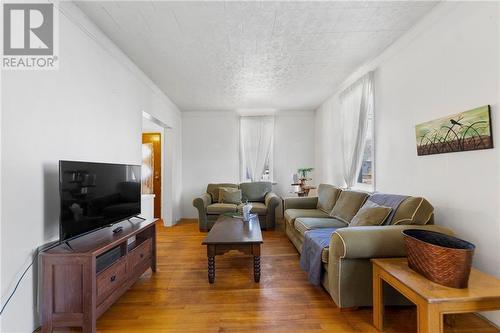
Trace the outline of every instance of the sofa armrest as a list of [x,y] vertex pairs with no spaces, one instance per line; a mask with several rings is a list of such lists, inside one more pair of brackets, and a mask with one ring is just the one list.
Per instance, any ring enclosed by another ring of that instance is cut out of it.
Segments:
[[211,204],[212,202],[211,196],[207,193],[206,193],[194,199],[193,200],[193,205],[198,211],[198,219],[199,227],[200,231],[208,231],[208,221],[206,212],[207,208],[207,206]]
[[281,199],[279,196],[272,192],[270,192],[266,194],[265,199],[265,204],[268,209],[275,209],[279,204],[281,200]]
[[194,199],[193,200],[193,206],[200,210],[200,209],[205,210],[206,210],[207,206],[211,204],[212,203],[211,196],[207,193],[204,194]]
[[406,257],[406,249],[403,236],[401,232],[406,229],[420,229],[431,230],[451,235],[454,233],[449,229],[433,225],[428,225],[422,226],[418,225],[393,225],[389,226],[350,227],[337,229],[330,240],[330,260],[337,260],[338,258],[347,259],[364,259],[390,257]]
[[284,210],[291,209],[315,209],[317,206],[318,201],[318,197],[293,197],[291,198],[285,198],[284,201]]
[[279,205],[281,201],[281,198],[273,192],[270,192],[266,194],[265,199],[265,204],[267,212],[266,215],[266,220],[264,228],[267,229],[274,229],[276,224],[276,209]]

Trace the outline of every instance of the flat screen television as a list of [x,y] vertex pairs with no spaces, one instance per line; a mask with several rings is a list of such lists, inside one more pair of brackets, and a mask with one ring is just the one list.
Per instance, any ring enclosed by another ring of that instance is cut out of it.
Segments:
[[118,222],[137,215],[141,213],[141,165],[114,164],[72,161],[59,161],[60,217],[60,241],[65,241],[101,228],[106,227]]

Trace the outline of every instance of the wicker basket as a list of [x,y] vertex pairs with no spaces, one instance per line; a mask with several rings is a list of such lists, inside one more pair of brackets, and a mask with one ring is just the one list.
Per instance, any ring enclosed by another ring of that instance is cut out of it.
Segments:
[[416,229],[407,229],[402,232],[407,248],[408,264],[410,268],[416,271],[432,281],[449,287],[458,288],[467,288],[475,245],[458,238],[444,234],[432,231]]

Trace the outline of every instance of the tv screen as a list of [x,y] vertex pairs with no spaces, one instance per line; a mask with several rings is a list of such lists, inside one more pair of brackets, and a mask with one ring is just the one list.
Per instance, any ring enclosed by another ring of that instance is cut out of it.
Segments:
[[59,161],[60,216],[60,240],[64,241],[131,217],[140,214],[141,210],[141,167],[137,165],[113,164],[70,161]]

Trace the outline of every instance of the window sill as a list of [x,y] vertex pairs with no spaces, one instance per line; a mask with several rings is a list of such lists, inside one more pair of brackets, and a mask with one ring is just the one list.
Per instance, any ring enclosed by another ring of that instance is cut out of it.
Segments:
[[367,192],[371,194],[373,194],[375,191],[373,184],[356,183],[352,188],[354,190],[362,191]]

